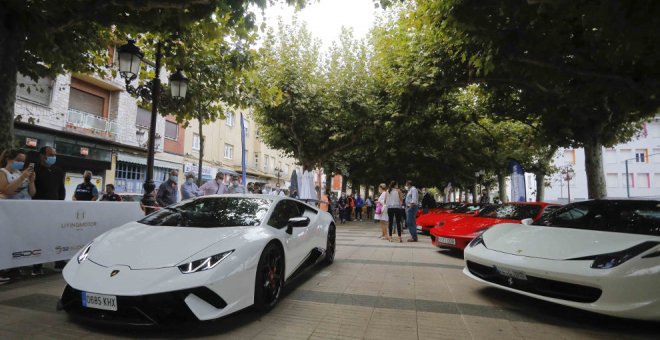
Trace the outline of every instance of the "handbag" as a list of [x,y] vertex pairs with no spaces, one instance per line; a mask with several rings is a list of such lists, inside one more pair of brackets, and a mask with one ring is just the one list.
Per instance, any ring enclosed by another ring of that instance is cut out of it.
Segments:
[[379,202],[378,204],[377,202],[377,206],[375,210],[375,214],[382,214],[383,205]]

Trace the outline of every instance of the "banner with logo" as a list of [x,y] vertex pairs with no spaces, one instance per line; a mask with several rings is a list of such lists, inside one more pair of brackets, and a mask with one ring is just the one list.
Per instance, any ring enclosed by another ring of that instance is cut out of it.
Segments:
[[59,260],[68,260],[93,239],[106,231],[131,221],[136,221],[144,216],[138,202],[95,202],[0,200],[0,269],[20,267],[34,264],[51,262]]
[[526,202],[526,188],[525,181],[524,170],[519,162],[515,160],[509,160],[509,168],[511,172],[511,202]]

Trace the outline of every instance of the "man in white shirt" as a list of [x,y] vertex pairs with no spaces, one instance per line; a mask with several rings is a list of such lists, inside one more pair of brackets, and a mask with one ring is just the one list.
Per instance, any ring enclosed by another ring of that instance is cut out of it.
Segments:
[[243,194],[246,192],[244,187],[243,186],[239,184],[239,180],[238,176],[232,176],[231,181],[231,183],[228,189],[228,193],[233,194]]
[[419,207],[419,194],[417,188],[413,186],[412,180],[407,180],[405,185],[407,192],[405,201],[406,207],[406,223],[409,229],[410,234],[411,238],[406,241],[411,242],[417,242],[418,240],[417,236],[416,219],[416,214]]
[[203,193],[204,196],[218,194],[223,194],[227,193],[227,189],[223,181],[225,175],[221,172],[218,172],[213,180],[208,181],[199,188]]

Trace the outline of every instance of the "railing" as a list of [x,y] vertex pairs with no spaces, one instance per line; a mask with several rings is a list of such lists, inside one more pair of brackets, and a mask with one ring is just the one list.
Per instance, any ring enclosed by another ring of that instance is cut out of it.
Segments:
[[99,132],[103,132],[112,134],[116,134],[118,130],[118,125],[116,122],[107,120],[103,118],[93,114],[73,109],[69,109],[67,113],[67,117],[66,122],[74,126],[93,130]]

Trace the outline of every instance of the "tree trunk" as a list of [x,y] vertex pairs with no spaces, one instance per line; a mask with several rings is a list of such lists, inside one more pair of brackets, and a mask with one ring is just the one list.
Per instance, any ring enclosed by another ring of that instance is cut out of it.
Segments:
[[477,198],[478,191],[478,187],[477,189],[478,183],[475,182],[475,183],[472,189],[472,201],[473,203],[477,203],[478,201],[478,196]]
[[342,179],[341,192],[344,193],[346,192],[347,184],[348,180],[347,176],[342,175]]
[[506,189],[506,177],[504,173],[500,172],[497,173],[498,183],[499,197],[502,203],[505,203],[509,201],[507,196]]
[[535,180],[536,184],[536,202],[543,202],[544,200],[545,188],[545,173],[543,172],[536,172],[534,173],[536,178]]
[[18,70],[19,56],[22,52],[24,47],[25,37],[23,33],[19,31],[17,20],[21,19],[5,14],[1,14],[0,21],[0,60],[0,150],[14,147],[13,141],[14,137],[13,124],[14,126],[14,109],[16,97],[17,75]]
[[325,187],[325,192],[331,192],[332,178],[332,172],[326,172]]
[[596,139],[586,142],[584,146],[585,158],[585,167],[587,178],[588,199],[602,199],[607,197],[607,192],[605,183],[605,179],[603,167],[602,152],[602,143]]
[[[200,112],[199,127],[200,148],[199,152],[198,171],[198,182],[201,187],[202,183],[202,173],[203,173],[202,169],[203,165],[204,149],[204,145],[205,143],[203,135],[203,126],[201,118],[201,114]],[[244,182],[243,185],[247,185]]]

